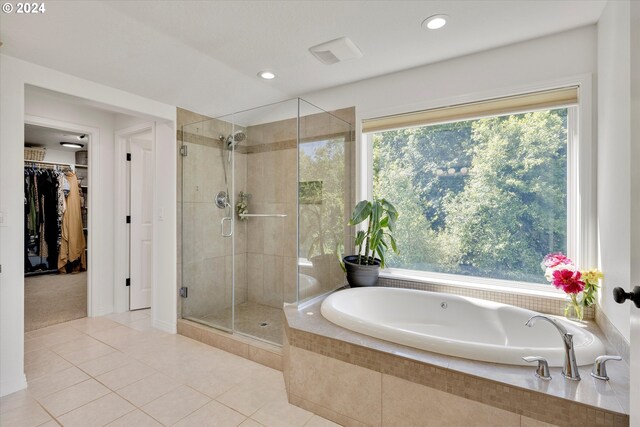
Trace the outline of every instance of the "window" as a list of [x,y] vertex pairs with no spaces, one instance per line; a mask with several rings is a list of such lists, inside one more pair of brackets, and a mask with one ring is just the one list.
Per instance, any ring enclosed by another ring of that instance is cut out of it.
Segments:
[[362,124],[365,139],[372,152],[372,189],[374,197],[383,197],[394,203],[400,213],[395,234],[401,254],[389,254],[387,265],[393,268],[461,276],[538,284],[546,284],[539,264],[546,253],[559,251],[571,254],[575,247],[570,229],[578,222],[570,218],[572,169],[570,151],[575,133],[577,88],[565,89],[371,120]]

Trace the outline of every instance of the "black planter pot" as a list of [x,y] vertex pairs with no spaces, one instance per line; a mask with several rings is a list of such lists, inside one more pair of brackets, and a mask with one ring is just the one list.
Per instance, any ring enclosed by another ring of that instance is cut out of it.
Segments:
[[347,281],[351,287],[358,287],[375,286],[377,283],[379,275],[380,263],[380,259],[374,259],[374,265],[357,264],[358,256],[356,255],[343,257],[344,264],[347,271]]

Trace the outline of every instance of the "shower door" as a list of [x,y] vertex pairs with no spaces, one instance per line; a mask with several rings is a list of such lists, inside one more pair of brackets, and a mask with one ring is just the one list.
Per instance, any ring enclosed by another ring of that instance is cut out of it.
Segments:
[[233,251],[234,183],[233,179],[234,165],[234,152],[227,150],[226,137],[234,132],[231,124],[215,120],[208,120],[183,126],[181,157],[182,176],[181,197],[182,250],[179,256],[181,263],[182,302],[181,306],[183,318],[228,331],[233,331],[234,269]]

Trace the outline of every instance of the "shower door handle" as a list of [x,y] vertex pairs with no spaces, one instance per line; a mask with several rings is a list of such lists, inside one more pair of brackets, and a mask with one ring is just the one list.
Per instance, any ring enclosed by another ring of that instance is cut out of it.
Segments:
[[[223,217],[220,222],[221,226],[221,236],[224,237],[231,237],[233,233],[232,222],[232,217]],[[228,233],[225,233],[225,221],[229,221],[230,226],[229,231]]]

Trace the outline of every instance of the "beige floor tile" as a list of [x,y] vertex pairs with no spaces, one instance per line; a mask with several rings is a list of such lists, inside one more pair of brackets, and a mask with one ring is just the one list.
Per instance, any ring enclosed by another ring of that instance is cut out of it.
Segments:
[[110,393],[110,390],[93,379],[88,380],[77,384],[50,395],[40,400],[40,402],[47,411],[54,416],[57,417],[79,407]]
[[141,331],[146,331],[151,329],[152,328],[151,323],[151,317],[148,317],[128,323],[127,326],[136,330]]
[[51,419],[43,424],[41,424],[37,427],[59,427],[60,425],[55,420]]
[[133,361],[133,360],[123,353],[119,351],[116,351],[92,360],[79,364],[78,367],[90,375],[94,377],[121,367]]
[[113,390],[117,390],[156,373],[156,371],[148,366],[136,361],[133,361],[121,367],[94,377],[99,381],[108,387]]
[[85,337],[87,336],[79,331],[71,327],[67,327],[53,333],[40,336],[29,340],[25,342],[25,352],[44,347],[46,348],[58,345],[70,341]]
[[245,380],[245,376],[238,377],[223,370],[209,372],[205,375],[201,375],[195,376],[187,381],[187,385],[204,394],[212,398],[215,398],[235,387]]
[[262,424],[261,424],[254,420],[250,418],[247,418],[244,422],[239,425],[239,427],[263,427]]
[[99,343],[84,348],[61,355],[63,358],[76,365],[107,355],[116,351],[115,349],[105,344],[97,342]]
[[208,397],[186,386],[181,386],[142,407],[141,409],[158,421],[165,425],[172,425],[183,418],[205,405],[211,400]]
[[122,388],[117,393],[133,404],[138,407],[142,406],[171,391],[172,390],[178,388],[181,384],[175,381],[169,377],[161,373],[155,373],[155,374]]
[[119,326],[120,324],[116,322],[106,318],[102,317],[86,317],[80,319],[74,320],[67,323],[70,326],[86,334],[90,335],[93,333],[112,328]]
[[37,379],[69,368],[73,366],[72,364],[60,356],[54,353],[48,357],[48,360],[37,363],[33,363],[25,366],[25,374],[29,382]]
[[311,419],[314,414],[296,406],[289,404],[286,397],[269,402],[252,415],[253,419],[268,427],[299,427],[303,426]]
[[121,351],[125,351],[130,348],[140,345],[147,345],[149,342],[154,340],[153,336],[122,325],[117,327],[105,330],[92,334],[92,337],[96,338],[104,343]]
[[24,346],[25,355],[26,354],[39,349],[47,348],[47,347],[41,340],[37,339],[25,339]]
[[260,364],[251,362],[251,365],[249,365],[244,369],[248,372],[248,376],[255,381],[263,383],[281,389],[285,389],[284,377],[282,371],[270,368]]
[[255,381],[251,378],[216,398],[220,402],[249,417],[266,404],[279,398],[286,396],[286,392],[278,387],[272,386],[263,382]]
[[339,424],[337,424],[333,422],[321,417],[317,415],[314,415],[305,425],[304,427],[339,427]]
[[122,324],[126,324],[149,317],[150,317],[150,310],[138,310],[136,311],[132,311],[120,313],[114,313],[103,316],[109,319]]
[[127,414],[108,424],[107,423],[107,427],[160,427],[163,425],[158,422],[143,412],[138,409],[137,410],[130,412]]
[[541,421],[530,418],[525,416],[521,416],[521,422],[520,427],[556,427],[555,425]]
[[217,402],[212,401],[186,417],[174,425],[177,427],[202,427],[206,426],[227,427],[235,427],[241,424],[246,418],[245,416]]
[[51,346],[51,350],[60,355],[64,357],[66,355],[90,347],[97,345],[105,345],[97,340],[87,335],[83,334],[83,335],[77,338],[61,343]]
[[47,348],[41,348],[29,352],[25,352],[24,357],[24,361],[25,367],[45,362],[49,362],[53,359],[59,357],[58,355]]
[[131,404],[114,393],[111,393],[59,417],[60,423],[66,427],[74,427],[103,426],[119,418],[135,409]]
[[39,399],[43,398],[51,394],[86,380],[90,378],[90,377],[76,367],[72,367],[37,379],[28,383],[28,391],[34,398]]
[[33,398],[27,390],[20,390],[20,391],[4,396],[0,398],[0,414],[7,412],[7,411],[31,404],[35,402]]
[[58,324],[42,328],[25,333],[25,340],[31,340],[31,339],[60,332],[71,327],[68,323],[64,323]]
[[0,426],[21,427],[33,427],[38,426],[52,419],[41,406],[34,401],[27,404],[17,407],[0,414]]

